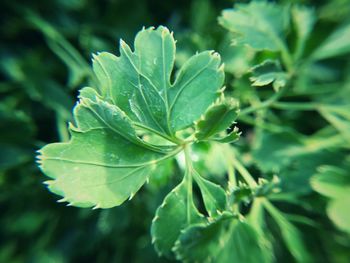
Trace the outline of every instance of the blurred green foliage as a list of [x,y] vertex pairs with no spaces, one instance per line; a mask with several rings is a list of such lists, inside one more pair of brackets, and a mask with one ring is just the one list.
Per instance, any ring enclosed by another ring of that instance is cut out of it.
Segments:
[[[168,1],[158,0],[98,0],[4,1],[0,5],[0,153],[0,262],[170,262],[164,258],[158,258],[151,243],[149,229],[154,212],[170,189],[179,182],[181,171],[176,163],[170,162],[158,168],[159,172],[133,200],[119,207],[107,210],[95,210],[67,207],[56,203],[56,198],[46,190],[42,183],[45,179],[35,164],[35,151],[47,143],[68,140],[67,122],[71,120],[71,111],[79,88],[96,81],[90,70],[90,54],[100,51],[116,52],[119,37],[130,43],[141,27],[165,25],[175,32],[178,49],[176,65],[181,66],[187,58],[197,51],[213,49],[220,53],[225,63],[227,92],[239,101],[243,113],[237,122],[243,135],[234,150],[254,177],[263,177],[269,180],[276,174],[281,178],[281,191],[270,198],[283,213],[276,211],[275,207],[266,207],[270,215],[266,221],[272,232],[266,233],[266,250],[273,243],[277,262],[291,262],[306,257],[298,239],[303,239],[312,262],[348,262],[350,257],[349,218],[349,193],[350,95],[350,34],[349,30],[350,4],[348,0],[317,1],[278,1],[287,4],[298,3],[313,7],[317,21],[308,20],[308,13],[299,14],[302,23],[315,24],[313,29],[305,33],[295,27],[282,36],[293,51],[298,51],[295,34],[311,34],[305,41],[302,51],[293,53],[298,57],[310,59],[297,68],[297,76],[290,91],[283,95],[283,100],[261,110],[249,112],[249,107],[257,108],[261,102],[269,100],[280,87],[255,87],[250,84],[249,77],[264,78],[260,75],[255,76],[248,70],[269,58],[278,61],[279,57],[271,51],[256,52],[244,46],[231,46],[232,35],[218,24],[217,18],[223,9],[232,8],[233,1],[217,0]],[[205,176],[224,185],[228,168],[225,158],[232,147],[223,147],[202,143],[195,146],[196,168]],[[253,194],[242,187],[236,191],[236,198],[250,199]],[[240,231],[250,231],[242,224]]]

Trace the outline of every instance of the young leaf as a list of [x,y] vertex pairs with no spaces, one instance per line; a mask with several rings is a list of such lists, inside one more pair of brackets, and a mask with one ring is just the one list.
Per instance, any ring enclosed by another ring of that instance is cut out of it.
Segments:
[[173,257],[172,249],[182,230],[191,224],[199,223],[204,221],[203,217],[197,210],[192,200],[188,200],[187,189],[187,181],[184,180],[166,196],[161,206],[157,209],[156,214],[152,222],[151,230],[152,240],[159,255],[164,255],[168,257]]
[[283,72],[281,67],[279,63],[276,61],[269,60],[265,60],[264,62],[258,65],[257,65],[251,69],[252,75],[250,78],[251,81],[253,86],[264,86],[269,84],[272,83],[274,90],[277,91],[282,87],[286,85],[287,79],[287,73]]
[[280,51],[284,43],[284,36],[289,24],[289,11],[287,6],[283,7],[275,4],[264,2],[252,2],[248,4],[236,4],[234,9],[228,9],[223,11],[221,17],[219,17],[219,23],[224,27],[235,34],[236,38],[235,39],[238,44],[248,45],[257,50],[263,50]]
[[235,100],[231,99],[227,99],[221,98],[223,99],[219,100],[211,106],[197,123],[196,126],[196,131],[195,135],[198,140],[202,140],[209,139],[209,140],[218,133],[224,131],[230,127],[234,122],[238,115],[237,104]]

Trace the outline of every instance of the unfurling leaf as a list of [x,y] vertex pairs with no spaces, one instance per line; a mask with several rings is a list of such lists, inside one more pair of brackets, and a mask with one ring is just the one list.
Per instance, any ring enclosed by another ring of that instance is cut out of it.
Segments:
[[[196,126],[196,131],[195,135],[198,140],[217,140],[224,139],[220,136],[216,136],[221,132],[225,132],[231,125],[235,123],[234,121],[237,117],[238,113],[237,107],[237,103],[234,99],[229,99],[221,98],[211,106],[197,123]],[[235,139],[239,137],[238,130],[233,128],[232,133],[236,136]]]

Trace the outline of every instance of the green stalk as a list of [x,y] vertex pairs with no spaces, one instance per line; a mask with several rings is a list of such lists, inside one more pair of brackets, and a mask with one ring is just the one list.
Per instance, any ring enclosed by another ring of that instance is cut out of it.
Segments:
[[190,224],[191,222],[191,213],[193,198],[193,190],[192,186],[193,180],[192,175],[193,167],[191,157],[190,149],[190,145],[185,143],[184,148],[185,162],[186,166],[185,170],[185,174],[184,178],[186,182],[187,188],[187,223]]
[[253,177],[249,172],[238,159],[234,156],[232,156],[231,161],[233,165],[241,175],[248,185],[252,188],[258,187],[257,186],[257,184]]

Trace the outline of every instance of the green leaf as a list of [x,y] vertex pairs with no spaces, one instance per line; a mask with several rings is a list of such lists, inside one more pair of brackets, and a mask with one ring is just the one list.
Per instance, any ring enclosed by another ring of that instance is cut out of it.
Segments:
[[298,262],[310,262],[310,257],[308,252],[306,248],[300,233],[296,227],[288,221],[284,215],[269,202],[265,200],[264,205],[266,209],[275,221],[278,226],[280,230],[281,235],[286,245],[290,252],[297,261]]
[[[156,29],[152,28],[144,29],[137,34],[134,44],[134,52],[124,41],[120,42],[120,57],[104,52],[93,57],[93,69],[99,82],[99,87],[85,88],[81,91],[79,104],[74,108],[74,117],[75,125],[70,125],[71,138],[69,142],[46,145],[40,152],[39,161],[42,171],[54,180],[47,182],[51,191],[65,197],[60,201],[66,201],[73,205],[87,207],[91,206],[105,208],[119,205],[134,195],[147,180],[159,162],[175,155],[180,149],[174,150],[174,142],[178,143],[180,139],[176,138],[175,132],[193,124],[219,96],[224,79],[223,68],[220,64],[219,54],[209,51],[199,53],[188,60],[179,71],[173,84],[170,79],[173,72],[175,53],[175,40],[167,28],[161,26]],[[153,145],[143,140],[140,136],[139,129],[167,140],[168,144],[162,145]]]
[[[338,130],[340,134],[342,134],[345,139],[349,144],[350,142],[350,121],[349,106],[348,104],[346,105],[335,105],[320,107],[319,111],[322,116],[336,129]],[[347,93],[343,95],[347,97],[348,99],[348,97]],[[336,102],[340,104],[340,100]]]
[[178,259],[187,262],[218,262],[222,263],[237,262],[253,263],[258,262],[267,262],[264,256],[258,240],[257,234],[251,226],[244,222],[240,222],[232,217],[232,215],[225,213],[223,216],[214,222],[207,225],[197,225],[187,228],[180,236],[176,244],[175,251]]
[[[349,233],[350,233],[350,215],[348,211],[349,207],[350,199],[348,194],[350,192],[347,192],[347,194],[341,197],[342,198],[337,198],[331,201],[327,208],[327,211],[328,215],[338,228]],[[349,191],[349,187],[348,190]]]
[[171,125],[174,130],[180,130],[194,123],[194,121],[198,120],[203,113],[218,97],[222,93],[221,89],[224,79],[224,73],[223,68],[220,64],[220,58],[219,54],[211,51],[205,51],[194,56],[185,63],[180,70],[173,86],[169,91]]
[[350,31],[350,23],[348,23],[338,28],[319,46],[314,52],[311,56],[313,59],[325,59],[337,56],[340,56],[350,52],[350,37],[349,39]]
[[291,10],[291,11],[293,22],[295,26],[298,37],[298,41],[303,45],[304,45],[309,36],[312,31],[313,28],[316,21],[316,17],[315,14],[314,9],[309,8],[302,6],[293,6]]
[[281,67],[278,61],[266,60],[264,62],[260,64],[255,66],[251,69],[252,75],[250,78],[251,81],[253,86],[265,86],[272,83],[273,87],[275,91],[278,91],[280,88],[285,86],[288,79],[287,74],[283,72]]
[[325,196],[332,198],[327,208],[327,213],[329,217],[339,229],[350,233],[350,217],[348,211],[349,204],[350,200],[349,196],[350,186],[350,177],[348,171],[334,166],[323,166],[319,168],[319,173],[311,178],[311,184],[314,190]]
[[288,6],[283,7],[275,4],[264,2],[252,2],[248,4],[236,4],[234,9],[227,9],[223,11],[221,17],[219,17],[219,23],[224,27],[235,34],[235,41],[237,44],[248,45],[257,50],[264,50],[279,51],[284,48],[284,35],[289,25],[289,10]]
[[152,240],[159,255],[164,255],[171,258],[173,255],[172,249],[182,230],[191,224],[202,222],[204,220],[202,215],[198,212],[192,200],[188,199],[187,186],[187,181],[184,180],[166,196],[161,206],[157,209],[156,214],[152,222],[151,232],[152,236]]
[[346,195],[350,190],[350,176],[346,172],[346,171],[340,168],[332,166],[323,166],[319,168],[319,173],[312,177],[310,182],[313,189],[319,193],[326,196],[330,198],[338,198],[342,196],[346,196]]
[[216,102],[211,106],[197,123],[196,126],[196,131],[195,135],[198,140],[202,140],[209,139],[219,133],[229,128],[234,122],[237,117],[238,113],[237,107],[237,103],[234,99],[222,98]]
[[218,96],[224,79],[223,69],[220,65],[220,56],[216,53],[207,51],[198,54],[189,59],[180,70],[174,83],[170,82],[175,56],[175,42],[171,33],[164,27],[160,26],[156,29],[151,28],[145,29],[138,33],[135,39],[135,52],[125,42],[121,41],[120,58],[105,52],[94,57],[94,70],[100,82],[100,92],[103,98],[108,100],[119,107],[133,120],[163,133],[170,134],[191,125],[200,117],[210,104],[214,102]]
[[197,173],[195,171],[195,177],[194,177],[200,189],[201,193],[204,203],[206,209],[210,217],[215,217],[221,214],[226,208],[226,195],[224,189],[220,186],[209,181],[203,178]]
[[273,133],[265,131],[261,131],[261,132],[257,134],[255,145],[255,149],[253,149],[253,154],[254,160],[257,164],[260,169],[264,172],[278,172],[284,167],[290,164],[292,161],[291,157],[293,157],[299,154],[302,147],[302,138],[295,133],[289,132],[283,132]]
[[[75,107],[74,111],[76,126],[71,125],[70,130],[72,138],[68,143],[59,143],[49,144],[40,150],[39,162],[43,172],[54,180],[46,182],[51,191],[64,197],[61,201],[66,201],[72,205],[84,207],[107,208],[119,205],[134,195],[145,182],[158,161],[165,156],[144,144],[137,137],[129,119],[122,111],[115,106],[103,101],[96,96],[93,101],[89,98],[81,97],[79,104]],[[93,91],[84,89],[82,94],[88,94],[92,98]]]

